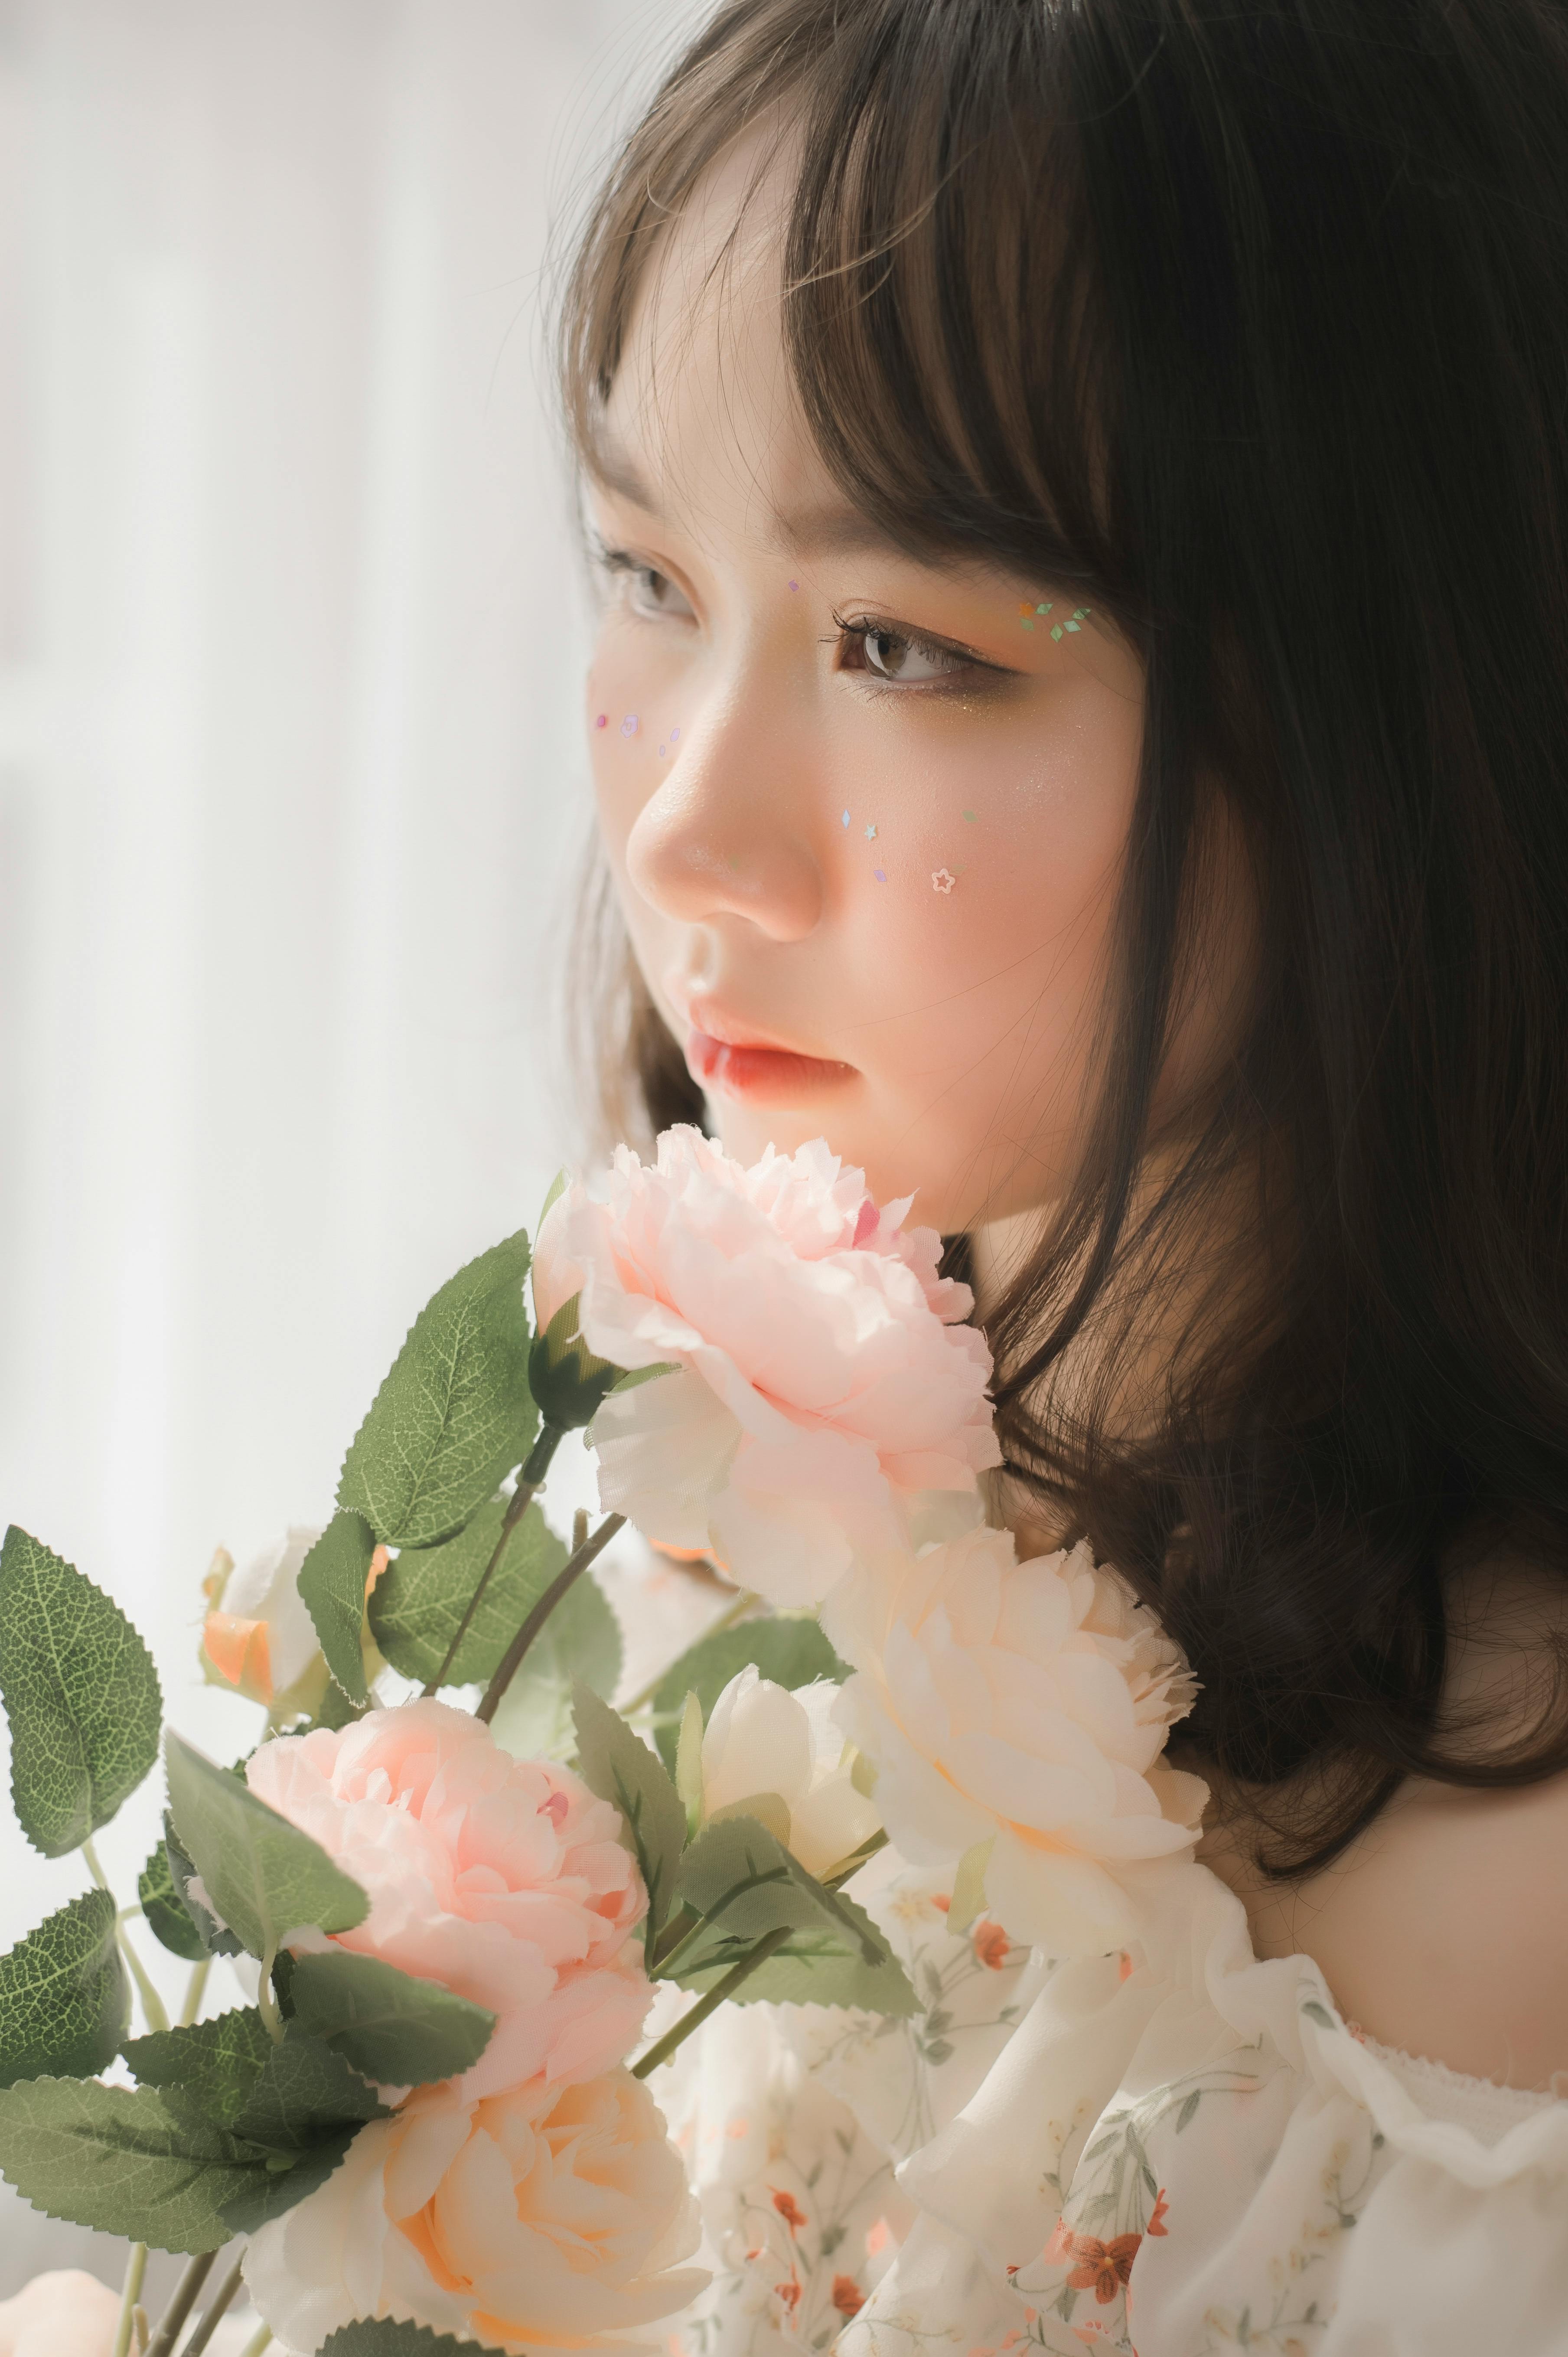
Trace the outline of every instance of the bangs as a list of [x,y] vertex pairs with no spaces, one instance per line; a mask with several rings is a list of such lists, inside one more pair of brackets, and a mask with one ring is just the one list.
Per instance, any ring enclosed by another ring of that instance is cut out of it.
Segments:
[[970,0],[916,13],[892,0],[847,9],[841,0],[742,0],[718,16],[672,72],[600,198],[581,246],[564,308],[561,357],[568,417],[580,457],[592,467],[639,293],[664,237],[704,175],[737,140],[764,132],[753,189],[786,153],[795,176],[783,229],[783,327],[796,392],[822,458],[852,505],[892,542],[917,555],[955,553],[1085,594],[1138,646],[1148,606],[1115,539],[1115,388],[1077,143],[1055,96],[1061,81],[1053,13],[1037,4]]

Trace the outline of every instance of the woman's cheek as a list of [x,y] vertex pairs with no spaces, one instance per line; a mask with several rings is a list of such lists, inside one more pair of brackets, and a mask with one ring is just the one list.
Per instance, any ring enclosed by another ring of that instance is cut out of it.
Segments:
[[585,716],[592,770],[602,827],[618,865],[632,826],[678,752],[682,726],[666,682],[669,665],[661,660],[650,634],[612,619],[606,628],[586,683]]

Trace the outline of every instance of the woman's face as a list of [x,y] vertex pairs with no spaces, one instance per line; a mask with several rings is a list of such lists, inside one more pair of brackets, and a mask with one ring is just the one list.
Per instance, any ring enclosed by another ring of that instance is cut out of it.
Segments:
[[746,164],[713,173],[650,272],[610,403],[604,452],[589,488],[606,590],[585,710],[601,826],[637,957],[652,996],[703,1089],[725,1147],[744,1160],[822,1135],[883,1199],[916,1191],[915,1218],[949,1232],[1050,1201],[1069,1178],[1112,910],[1135,792],[1144,709],[1142,669],[1130,649],[1069,591],[972,563],[913,561],[848,509],[813,448],[790,383],[780,337],[776,205],[758,196],[719,270]]

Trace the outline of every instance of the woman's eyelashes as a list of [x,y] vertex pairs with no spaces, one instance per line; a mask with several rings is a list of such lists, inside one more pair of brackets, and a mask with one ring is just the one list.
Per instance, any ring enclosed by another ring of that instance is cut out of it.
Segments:
[[973,685],[975,673],[1005,676],[1003,668],[979,656],[971,649],[920,634],[885,618],[871,616],[844,616],[834,610],[832,617],[839,634],[834,643],[839,651],[838,670],[860,674],[894,687],[935,687],[962,680]]
[[627,608],[640,619],[690,620],[696,619],[689,598],[671,575],[631,551],[600,545],[595,549],[595,560],[600,569],[618,586]]

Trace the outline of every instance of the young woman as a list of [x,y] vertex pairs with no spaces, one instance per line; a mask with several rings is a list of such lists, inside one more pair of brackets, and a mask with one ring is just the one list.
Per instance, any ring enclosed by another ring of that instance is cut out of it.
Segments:
[[[1237,2345],[1322,2352],[1568,2350],[1568,12],[1537,0],[730,0],[672,72],[599,199],[569,295],[565,373],[606,597],[586,705],[605,854],[630,953],[616,1047],[650,1127],[700,1118],[741,1158],[823,1135],[882,1197],[909,1191],[978,1286],[1009,1468],[996,1507],[1039,1552],[1084,1533],[1185,1647],[1201,1691],[1173,1756],[1211,1784],[1200,1909],[1063,1991],[1051,2051],[1010,2042],[903,2175],[915,2222],[875,2298],[789,2223],[793,2271],[722,2345],[802,2335],[801,2267],[815,2266],[869,2346],[1107,2343],[1166,2357]],[[1020,2176],[1060,2214],[1045,2249],[1009,2247]]]

